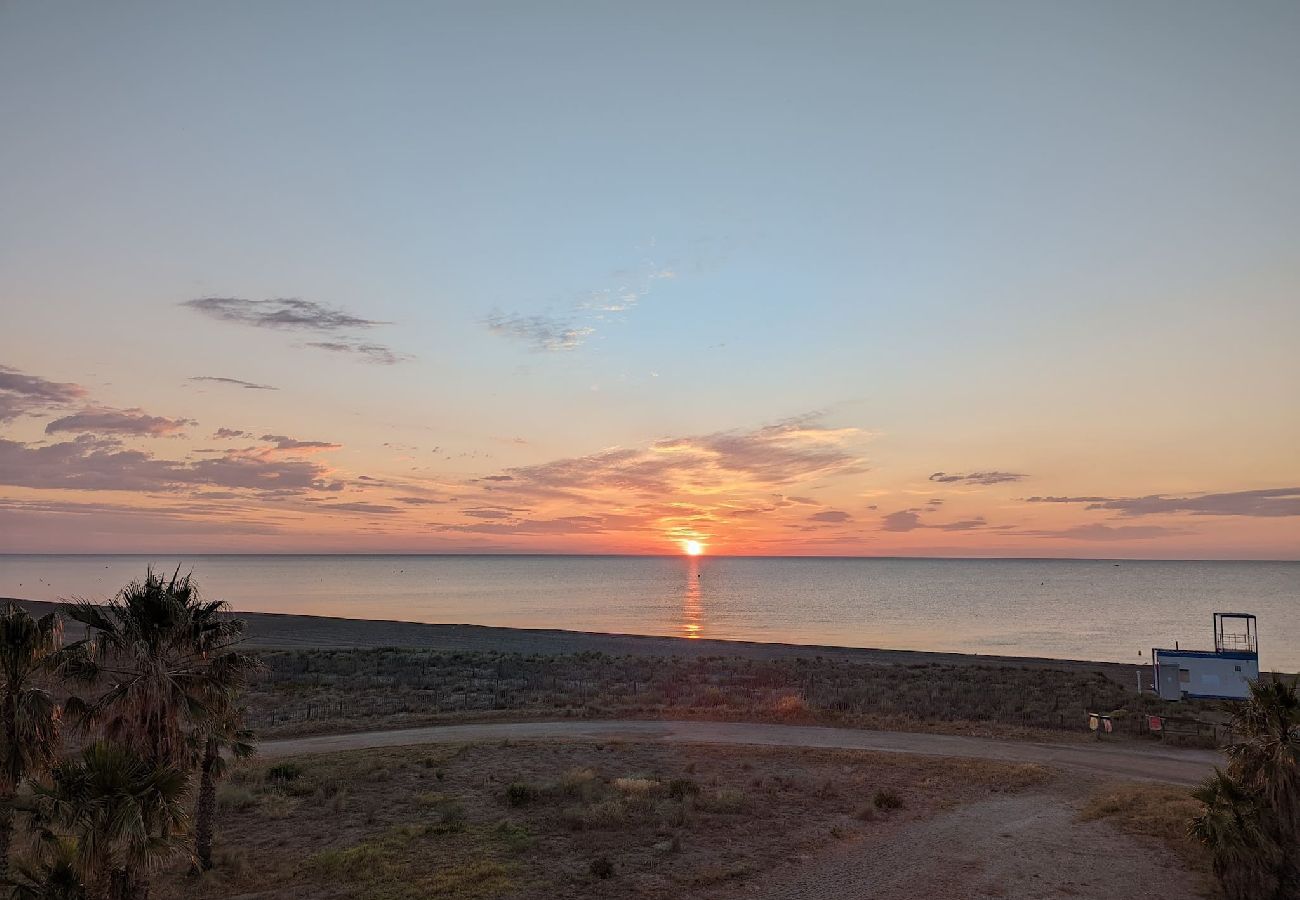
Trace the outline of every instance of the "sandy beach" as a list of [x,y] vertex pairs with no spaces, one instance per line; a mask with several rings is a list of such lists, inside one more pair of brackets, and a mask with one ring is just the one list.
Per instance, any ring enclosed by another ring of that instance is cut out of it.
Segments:
[[[321,649],[376,648],[386,647],[446,651],[484,651],[548,655],[598,652],[612,655],[700,657],[725,656],[759,660],[806,657],[876,664],[913,665],[927,664],[1036,667],[1072,670],[1102,671],[1126,684],[1134,684],[1134,665],[1084,660],[930,652],[924,651],[687,638],[545,629],[508,628],[465,624],[437,624],[239,611],[235,613],[247,623],[247,642],[252,647],[268,649],[316,648]],[[58,609],[57,603],[14,599],[37,616]]]

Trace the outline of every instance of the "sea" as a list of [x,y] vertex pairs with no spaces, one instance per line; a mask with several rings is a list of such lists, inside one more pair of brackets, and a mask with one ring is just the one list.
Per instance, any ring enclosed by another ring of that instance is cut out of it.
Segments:
[[149,568],[191,572],[206,596],[227,600],[237,610],[435,623],[450,623],[1074,659],[1141,663],[1154,647],[1213,648],[1212,614],[1219,611],[1256,614],[1262,669],[1291,672],[1300,671],[1300,562],[730,557],[311,555],[200,555],[188,556],[0,555],[0,596],[38,600],[105,599]]

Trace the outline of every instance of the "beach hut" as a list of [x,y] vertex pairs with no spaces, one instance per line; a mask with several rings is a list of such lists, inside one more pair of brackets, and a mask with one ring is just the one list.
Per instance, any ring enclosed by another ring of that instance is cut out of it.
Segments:
[[1249,684],[1258,679],[1259,673],[1256,616],[1245,613],[1214,613],[1214,650],[1191,650],[1175,649],[1153,648],[1154,687],[1162,699],[1177,701],[1184,698],[1207,699],[1246,699],[1249,695]]

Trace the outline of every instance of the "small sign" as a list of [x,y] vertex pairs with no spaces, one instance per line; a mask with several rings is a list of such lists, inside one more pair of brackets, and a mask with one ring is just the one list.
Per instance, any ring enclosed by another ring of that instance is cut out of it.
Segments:
[[1148,718],[1148,727],[1150,732],[1161,732],[1163,729],[1163,720],[1161,716],[1151,715]]
[[1099,727],[1099,717],[1095,714],[1089,714],[1089,729],[1092,731],[1097,731]]

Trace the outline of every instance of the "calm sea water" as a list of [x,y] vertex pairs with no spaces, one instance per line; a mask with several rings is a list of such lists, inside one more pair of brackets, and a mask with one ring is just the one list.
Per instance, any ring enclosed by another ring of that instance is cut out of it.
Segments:
[[1214,611],[1251,611],[1259,617],[1261,663],[1266,669],[1300,670],[1300,562],[1132,562],[1041,560],[959,560],[529,556],[0,556],[0,595],[32,599],[105,598],[147,567],[192,569],[207,595],[229,600],[236,609],[429,622],[495,625],[1138,662],[1154,646],[1212,647],[1211,616]]

